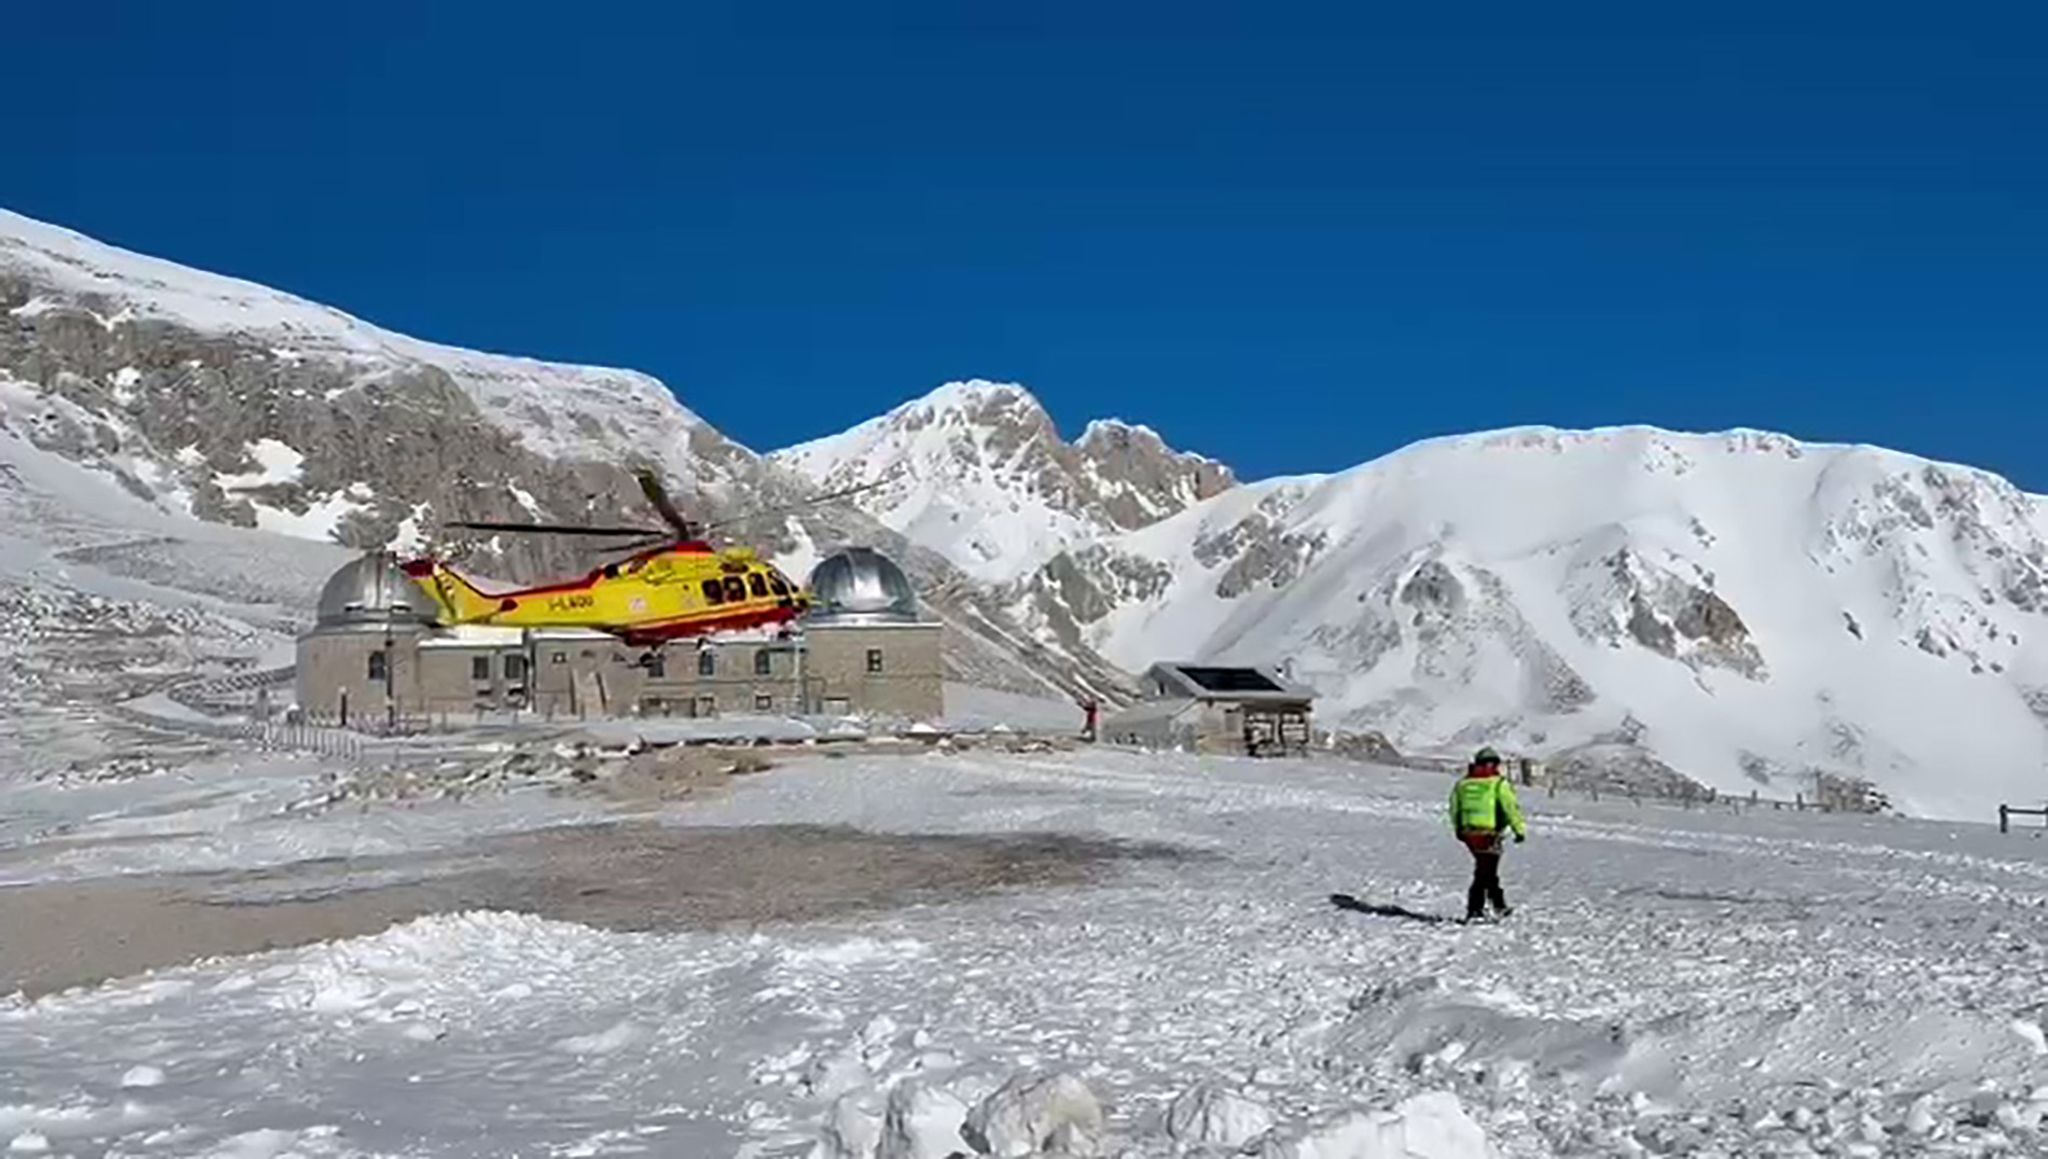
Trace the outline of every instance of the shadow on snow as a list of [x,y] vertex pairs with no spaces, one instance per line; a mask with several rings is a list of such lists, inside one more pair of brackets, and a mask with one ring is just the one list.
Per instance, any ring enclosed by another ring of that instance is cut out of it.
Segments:
[[1352,912],[1376,916],[1401,919],[1428,924],[1447,924],[1453,920],[1445,916],[1414,911],[1399,905],[1370,903],[1344,893],[1334,893],[1329,896],[1330,903],[1336,908]]

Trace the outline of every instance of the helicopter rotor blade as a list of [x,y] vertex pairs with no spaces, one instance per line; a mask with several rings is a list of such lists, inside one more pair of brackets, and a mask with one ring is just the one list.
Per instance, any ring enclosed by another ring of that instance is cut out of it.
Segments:
[[640,527],[600,526],[497,521],[452,521],[442,525],[447,528],[480,531],[537,534],[648,538],[668,539],[669,534],[666,530]]
[[701,532],[701,528],[683,515],[675,506],[656,472],[651,469],[642,468],[634,473],[644,495],[660,516],[675,532],[678,538],[693,539]]
[[870,482],[810,497],[797,502],[741,512],[703,525],[706,530],[725,527],[762,517],[787,513],[845,499],[877,489],[892,481],[890,476]]

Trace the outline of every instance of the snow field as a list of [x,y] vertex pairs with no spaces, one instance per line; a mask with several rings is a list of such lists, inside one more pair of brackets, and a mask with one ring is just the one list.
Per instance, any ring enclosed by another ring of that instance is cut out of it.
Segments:
[[1081,1153],[1175,1156],[1203,1146],[1288,1157],[2038,1153],[2048,1096],[2040,942],[2048,921],[2048,843],[1976,827],[1530,801],[1534,834],[1505,871],[1515,918],[1482,928],[1335,910],[1333,891],[1430,918],[1459,912],[1468,860],[1441,828],[1442,777],[1338,764],[1204,760],[1102,751],[1043,756],[959,755],[805,760],[738,783],[729,795],[668,815],[674,825],[844,823],[884,832],[1069,833],[1175,845],[1181,856],[1132,860],[1095,885],[915,905],[799,925],[661,935],[608,932],[502,912],[431,916],[367,938],[200,965],[0,1008],[1,1129],[77,1155],[236,1154],[235,1147],[315,1154],[929,1155],[977,1115],[988,1148],[1059,1142]]

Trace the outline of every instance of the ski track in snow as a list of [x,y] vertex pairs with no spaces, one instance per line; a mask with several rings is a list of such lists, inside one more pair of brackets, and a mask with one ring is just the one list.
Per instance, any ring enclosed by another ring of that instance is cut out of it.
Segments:
[[[1506,1154],[1786,1154],[1795,1140],[1844,1154],[2039,1153],[2048,1071],[2042,1044],[2048,841],[1974,827],[1772,813],[1701,812],[1529,795],[1534,837],[1509,858],[1506,883],[1521,912],[1501,926],[1470,928],[1334,910],[1331,892],[1428,916],[1457,912],[1468,862],[1440,822],[1446,778],[1334,763],[1238,761],[1101,752],[1037,756],[953,755],[801,760],[667,819],[674,824],[844,823],[875,831],[1076,834],[1182,846],[1199,857],[1128,862],[1099,884],[928,904],[795,926],[660,935],[615,933],[502,912],[427,917],[372,937],[199,965],[0,1007],[0,1136],[75,1155],[809,1155],[831,1106],[879,1108],[883,1091],[909,1077],[943,1085],[970,1104],[1021,1069],[1070,1069],[1107,1102],[1114,1139],[1141,1155],[1174,1153],[1159,1124],[1165,1102],[1200,1081],[1248,1093],[1288,1126],[1448,1090]],[[423,812],[412,839],[439,842],[473,816],[453,805]],[[338,820],[304,820],[310,838]]]

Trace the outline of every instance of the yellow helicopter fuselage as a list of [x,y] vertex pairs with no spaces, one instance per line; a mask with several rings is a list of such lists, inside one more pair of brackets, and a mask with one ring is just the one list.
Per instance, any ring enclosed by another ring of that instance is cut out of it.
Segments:
[[510,590],[486,590],[438,559],[423,559],[404,564],[407,575],[437,603],[443,624],[478,624],[525,628],[583,628],[604,631],[643,646],[718,632],[785,624],[802,616],[809,605],[808,594],[749,548],[715,550],[701,543],[683,542],[652,549],[603,566],[575,579]]

